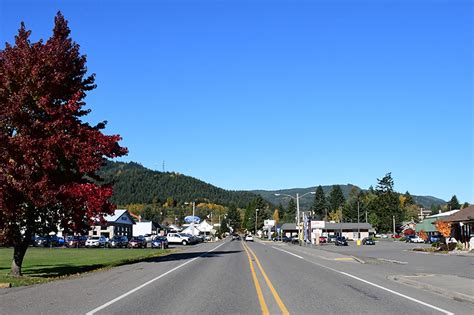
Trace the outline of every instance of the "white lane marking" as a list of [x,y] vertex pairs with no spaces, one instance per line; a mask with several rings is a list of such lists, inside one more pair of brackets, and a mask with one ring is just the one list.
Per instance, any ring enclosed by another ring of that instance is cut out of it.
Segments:
[[296,257],[304,260],[304,258],[303,257],[290,252],[273,246],[271,247],[273,248],[283,252],[287,253]]
[[131,290],[108,302],[86,313],[86,315],[90,315],[94,314],[99,311],[124,298],[133,293],[158,280],[163,277],[184,266],[192,262],[205,255],[214,251],[218,248],[225,244],[226,243],[222,243],[209,251],[200,255],[200,256],[194,258],[162,274]]
[[[308,261],[323,268],[325,268],[337,273],[347,276],[373,286],[391,293],[409,300],[414,302],[420,304],[438,311],[447,315],[454,315],[454,313],[435,306],[400,293],[396,291],[392,290],[371,282],[345,272],[340,271],[330,267],[317,263],[313,261]],[[276,249],[287,253],[302,259],[304,260],[304,258],[293,253],[271,246]]]

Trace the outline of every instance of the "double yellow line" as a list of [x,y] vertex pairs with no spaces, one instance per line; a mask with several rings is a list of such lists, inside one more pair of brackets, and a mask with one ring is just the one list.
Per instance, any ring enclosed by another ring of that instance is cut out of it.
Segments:
[[242,243],[245,251],[246,251],[249,262],[250,268],[252,275],[253,280],[255,285],[258,298],[260,303],[262,314],[270,314],[268,308],[262,293],[261,287],[256,274],[255,269],[253,265],[251,255],[252,255],[262,275],[274,298],[282,313],[282,314],[287,315],[289,313],[286,307],[279,296],[263,268],[260,262],[254,252],[243,242]]

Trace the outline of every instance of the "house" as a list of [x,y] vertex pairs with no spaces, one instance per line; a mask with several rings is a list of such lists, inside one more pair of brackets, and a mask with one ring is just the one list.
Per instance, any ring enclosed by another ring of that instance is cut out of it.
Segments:
[[473,205],[460,210],[453,214],[445,218],[444,220],[451,223],[452,235],[455,239],[462,243],[465,249],[473,249],[474,243],[474,239],[471,243],[471,238],[474,238],[474,205]]
[[281,225],[281,232],[283,236],[292,237],[292,236],[296,236],[298,235],[298,231],[295,223],[285,223]]
[[104,236],[109,238],[113,238],[115,236],[126,236],[131,239],[132,235],[132,227],[135,223],[135,221],[127,210],[119,209],[115,210],[113,215],[104,216],[105,223],[101,225],[92,225],[89,232],[89,236]]
[[433,215],[427,217],[422,221],[416,224],[415,229],[415,231],[417,234],[422,230],[427,233],[428,236],[436,235],[440,234],[439,233],[436,228],[435,223],[438,220],[443,220],[451,215],[452,215],[458,212],[460,210],[450,210],[452,211],[443,212]]

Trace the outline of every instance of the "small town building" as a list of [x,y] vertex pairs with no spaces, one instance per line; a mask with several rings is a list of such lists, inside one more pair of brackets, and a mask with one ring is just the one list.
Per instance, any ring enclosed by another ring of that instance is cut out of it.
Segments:
[[444,220],[451,223],[452,235],[457,241],[462,243],[465,249],[473,249],[474,243],[474,225],[474,205],[473,205],[460,210],[444,219]]
[[445,212],[441,212],[437,214],[426,217],[424,220],[416,224],[415,228],[415,232],[418,234],[422,230],[427,233],[428,236],[439,235],[439,233],[436,228],[435,223],[438,220],[444,220],[451,215],[452,215],[458,212],[460,210],[453,210]]
[[113,238],[115,236],[126,236],[131,239],[132,235],[132,227],[135,223],[135,221],[127,210],[119,209],[115,210],[113,215],[104,216],[104,224],[92,225],[89,232],[89,236],[104,236],[109,238]]
[[316,235],[325,236],[331,235],[342,236],[349,240],[353,240],[362,239],[368,237],[371,231],[373,230],[371,224],[367,223],[340,223],[326,222],[325,221],[323,225],[319,224],[316,228],[313,222],[321,222],[319,221],[312,221],[312,234]]

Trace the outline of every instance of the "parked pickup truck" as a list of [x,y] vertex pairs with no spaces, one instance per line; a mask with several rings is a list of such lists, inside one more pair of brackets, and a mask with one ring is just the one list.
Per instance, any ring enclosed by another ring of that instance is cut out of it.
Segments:
[[191,235],[189,235],[182,233],[168,233],[167,236],[168,243],[179,244],[185,245],[193,243],[192,238],[191,240]]

